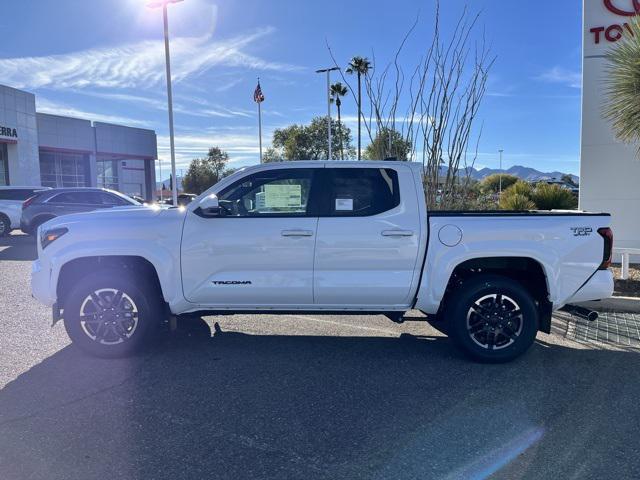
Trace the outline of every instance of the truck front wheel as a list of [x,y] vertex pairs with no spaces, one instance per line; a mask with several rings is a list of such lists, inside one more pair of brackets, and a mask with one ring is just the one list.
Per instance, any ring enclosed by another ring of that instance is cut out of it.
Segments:
[[162,309],[157,294],[153,289],[127,276],[128,272],[117,269],[108,269],[91,273],[79,280],[69,293],[64,303],[63,315],[65,328],[73,343],[86,352],[99,357],[113,358],[126,356],[138,350],[152,335],[161,321]]
[[464,353],[476,360],[495,363],[511,361],[525,352],[535,341],[539,323],[537,308],[531,294],[519,283],[509,278],[489,274],[470,277],[448,298],[445,313],[449,337]]

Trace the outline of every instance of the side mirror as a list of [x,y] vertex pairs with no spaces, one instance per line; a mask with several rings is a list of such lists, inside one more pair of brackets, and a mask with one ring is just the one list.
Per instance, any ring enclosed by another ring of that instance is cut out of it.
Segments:
[[216,216],[220,215],[220,208],[218,198],[215,194],[210,194],[199,201],[199,208],[204,216]]

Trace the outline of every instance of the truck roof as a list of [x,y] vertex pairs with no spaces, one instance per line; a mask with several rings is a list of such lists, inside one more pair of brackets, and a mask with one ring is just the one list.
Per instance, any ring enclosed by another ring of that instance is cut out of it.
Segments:
[[284,168],[291,167],[297,168],[314,167],[346,168],[351,167],[365,167],[388,168],[400,165],[405,166],[422,171],[423,167],[422,163],[418,162],[400,161],[370,160],[350,160],[346,161],[338,160],[295,160],[291,161],[274,162],[267,164],[260,164],[247,167],[242,170],[245,170],[263,167],[266,165],[272,165]]

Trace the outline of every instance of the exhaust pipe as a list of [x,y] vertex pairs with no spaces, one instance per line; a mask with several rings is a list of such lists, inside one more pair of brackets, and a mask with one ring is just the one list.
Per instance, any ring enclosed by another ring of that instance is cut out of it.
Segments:
[[575,305],[566,305],[559,310],[567,312],[573,315],[586,320],[592,322],[598,319],[598,312],[589,309],[581,306]]

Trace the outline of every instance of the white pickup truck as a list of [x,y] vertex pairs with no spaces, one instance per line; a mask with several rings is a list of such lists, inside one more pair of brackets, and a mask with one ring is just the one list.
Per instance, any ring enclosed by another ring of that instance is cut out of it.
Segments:
[[571,212],[427,212],[423,188],[421,165],[403,162],[326,162],[304,161],[266,164],[243,169],[217,183],[185,208],[155,209],[147,207],[108,210],[64,216],[48,221],[39,228],[38,257],[32,267],[32,292],[39,301],[53,307],[54,322],[62,318],[71,340],[95,355],[113,357],[132,353],[169,315],[290,312],[383,314],[398,322],[407,310],[418,309],[441,324],[454,343],[476,360],[497,362],[511,360],[526,351],[540,331],[550,333],[551,312],[572,303],[609,297],[614,289],[610,266],[612,243],[609,215]]

